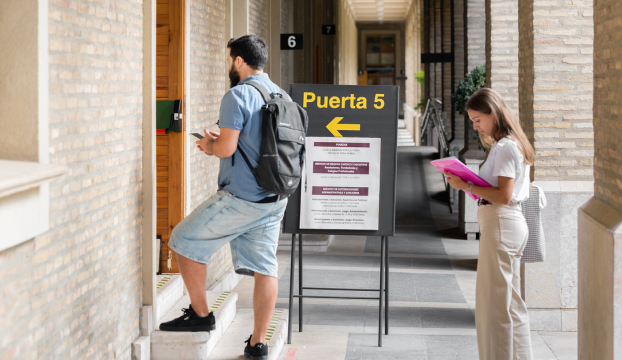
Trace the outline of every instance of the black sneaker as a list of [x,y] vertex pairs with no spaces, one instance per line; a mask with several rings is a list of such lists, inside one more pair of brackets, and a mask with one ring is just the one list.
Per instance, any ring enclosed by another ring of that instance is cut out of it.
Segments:
[[191,332],[206,331],[211,331],[216,329],[214,313],[210,312],[208,316],[204,317],[199,317],[190,305],[188,309],[182,309],[184,315],[171,321],[160,324],[160,330],[163,331]]
[[251,358],[251,360],[268,360],[268,348],[267,344],[260,343],[258,342],[255,346],[251,347],[250,345],[252,333],[248,340],[245,341],[246,345],[244,352],[245,358]]

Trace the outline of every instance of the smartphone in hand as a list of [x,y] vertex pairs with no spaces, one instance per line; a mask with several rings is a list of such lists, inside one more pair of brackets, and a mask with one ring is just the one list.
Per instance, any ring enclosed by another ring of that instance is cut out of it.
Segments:
[[191,135],[192,135],[198,139],[200,140],[204,138],[204,136],[198,133],[191,133]]

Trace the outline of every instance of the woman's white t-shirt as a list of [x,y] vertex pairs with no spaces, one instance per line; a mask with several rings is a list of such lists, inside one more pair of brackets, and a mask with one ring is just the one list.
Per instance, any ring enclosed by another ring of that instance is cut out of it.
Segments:
[[501,176],[514,179],[514,184],[511,202],[520,202],[526,200],[529,196],[529,186],[530,166],[525,163],[523,154],[520,152],[518,144],[510,138],[504,138],[493,144],[487,159],[480,169],[479,176],[494,187],[498,187],[498,177]]

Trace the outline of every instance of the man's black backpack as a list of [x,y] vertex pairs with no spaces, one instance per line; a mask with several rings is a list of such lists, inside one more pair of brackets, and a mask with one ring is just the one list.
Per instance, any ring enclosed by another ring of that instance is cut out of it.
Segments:
[[270,94],[263,86],[256,82],[250,81],[241,84],[253,86],[260,92],[266,103],[262,108],[262,144],[258,166],[254,168],[238,144],[238,150],[251,170],[260,187],[269,192],[279,195],[281,199],[286,198],[295,192],[300,183],[302,170],[305,158],[305,141],[308,124],[308,117],[306,111],[299,105],[283,98],[282,94],[276,93]]

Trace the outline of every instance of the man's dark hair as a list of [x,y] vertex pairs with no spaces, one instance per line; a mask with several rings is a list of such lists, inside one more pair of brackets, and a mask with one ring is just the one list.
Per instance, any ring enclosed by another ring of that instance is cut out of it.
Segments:
[[230,55],[234,60],[239,56],[252,68],[256,70],[263,70],[268,58],[268,46],[262,38],[254,35],[247,35],[234,39],[230,39],[226,47],[231,49]]

